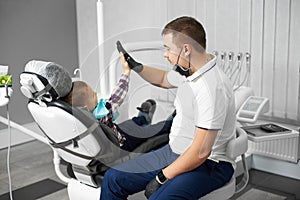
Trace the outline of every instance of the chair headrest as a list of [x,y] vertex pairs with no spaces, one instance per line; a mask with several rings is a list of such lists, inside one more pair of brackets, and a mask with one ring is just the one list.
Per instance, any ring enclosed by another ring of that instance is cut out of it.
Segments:
[[235,89],[234,95],[235,93],[235,98],[236,112],[238,112],[238,111],[242,105],[246,100],[249,96],[253,96],[254,94],[254,90],[250,87],[243,86],[239,87],[236,91]]
[[27,97],[31,99],[41,99],[49,102],[65,96],[71,91],[72,85],[72,81],[71,77],[67,71],[62,67],[52,62],[49,62],[33,60],[28,62],[25,66],[25,70],[20,76],[21,90],[23,94]]

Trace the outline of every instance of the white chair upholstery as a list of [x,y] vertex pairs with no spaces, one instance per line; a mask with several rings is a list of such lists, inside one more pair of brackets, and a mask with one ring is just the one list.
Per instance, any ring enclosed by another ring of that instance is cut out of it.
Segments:
[[[94,179],[98,172],[94,167],[99,168],[99,173],[104,172],[110,164],[114,163],[119,157],[120,150],[118,146],[108,138],[96,120],[91,117],[93,116],[86,115],[78,109],[69,107],[66,102],[59,101],[45,103],[45,107],[34,101],[28,102],[28,108],[34,119],[49,141],[49,143],[62,159],[72,164],[74,173],[77,179],[86,184],[96,187],[100,185]],[[96,160],[99,161],[98,166],[94,165]]]

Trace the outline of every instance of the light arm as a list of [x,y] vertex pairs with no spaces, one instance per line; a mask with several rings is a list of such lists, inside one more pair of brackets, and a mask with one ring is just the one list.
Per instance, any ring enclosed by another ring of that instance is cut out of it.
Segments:
[[190,147],[174,161],[174,162],[164,169],[163,170],[163,174],[167,177],[165,178],[171,179],[178,175],[192,170],[196,168],[202,164],[209,157],[218,132],[217,130],[207,130],[199,128],[195,128],[195,134],[194,139]]
[[[168,71],[163,70],[148,66],[138,63],[138,66],[139,70],[138,71],[134,70],[135,71],[145,80],[150,83],[156,86],[163,88],[170,88],[174,87],[167,81],[167,75]],[[131,67],[133,66],[129,66],[129,64],[126,60],[122,51],[120,51],[120,56],[122,64],[126,67]],[[135,61],[130,57],[132,59],[128,59],[132,62]],[[127,55],[129,54],[127,53],[126,53]]]
[[145,80],[153,85],[163,88],[172,88],[173,86],[169,84],[169,83],[167,80],[167,75],[168,71],[166,71],[159,69],[148,66],[143,65],[143,70],[139,73],[138,74]]

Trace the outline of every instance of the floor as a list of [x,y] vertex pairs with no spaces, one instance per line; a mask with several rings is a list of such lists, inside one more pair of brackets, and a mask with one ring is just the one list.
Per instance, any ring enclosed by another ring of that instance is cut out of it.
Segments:
[[[10,169],[11,175],[12,189],[15,190],[48,178],[49,179],[62,183],[57,177],[54,170],[52,159],[53,159],[52,150],[49,146],[41,142],[37,141],[33,141],[24,144],[15,146],[11,148],[10,155]],[[0,195],[8,192],[9,190],[7,167],[7,149],[2,149],[0,152]],[[39,199],[41,200],[68,200],[67,194],[67,190],[64,189],[47,196]]]
[[[235,195],[232,199],[232,200],[237,199],[248,191],[254,188],[259,190],[286,197],[286,198],[283,199],[293,200],[295,199],[299,200],[300,198],[300,180],[299,180],[288,178],[282,176],[251,169],[249,175],[250,173],[250,179],[248,184],[246,188],[239,194]],[[253,200],[255,199],[254,197]],[[263,199],[266,200],[268,199]]]
[[[10,153],[10,167],[13,190],[17,190],[34,183],[47,179],[53,180],[59,183],[63,183],[57,178],[53,168],[52,157],[52,150],[46,145],[38,141],[33,141],[24,144],[12,147]],[[262,200],[273,199],[300,199],[300,180],[293,179],[280,176],[255,170],[250,170],[250,180],[248,185],[242,193],[234,196],[232,200],[251,200],[260,191],[264,191],[272,194]],[[7,149],[2,149],[0,152],[0,200],[1,196],[9,191],[7,169]],[[67,189],[63,188],[51,194],[38,198],[40,200],[68,200]],[[132,200],[139,200],[143,197],[142,193],[130,198]],[[30,200],[24,197],[23,199]]]

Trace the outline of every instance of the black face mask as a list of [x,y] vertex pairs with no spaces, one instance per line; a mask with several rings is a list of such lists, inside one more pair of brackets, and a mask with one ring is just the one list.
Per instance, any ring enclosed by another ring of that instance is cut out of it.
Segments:
[[173,71],[174,70],[181,74],[182,75],[186,76],[187,77],[191,75],[192,71],[190,67],[187,69],[185,69],[181,66],[177,64],[176,63],[173,67]]
[[189,59],[189,68],[187,69],[184,68],[178,64],[180,56],[181,53],[183,48],[182,48],[179,53],[176,64],[173,66],[173,70],[174,70],[181,74],[182,75],[186,76],[187,77],[191,75],[192,74],[192,70],[190,66],[190,56]]

